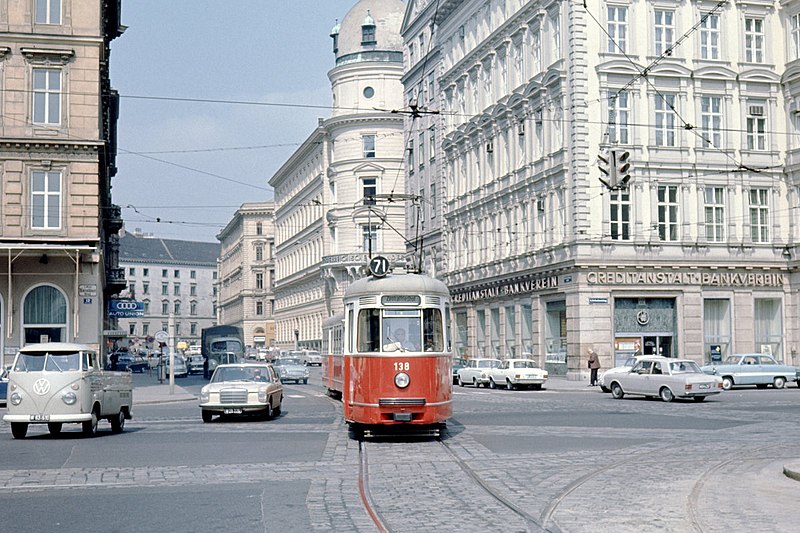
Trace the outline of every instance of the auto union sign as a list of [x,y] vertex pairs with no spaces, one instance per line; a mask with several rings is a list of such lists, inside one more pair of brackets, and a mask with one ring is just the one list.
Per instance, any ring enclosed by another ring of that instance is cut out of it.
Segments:
[[108,318],[140,318],[144,317],[144,303],[132,300],[109,300]]

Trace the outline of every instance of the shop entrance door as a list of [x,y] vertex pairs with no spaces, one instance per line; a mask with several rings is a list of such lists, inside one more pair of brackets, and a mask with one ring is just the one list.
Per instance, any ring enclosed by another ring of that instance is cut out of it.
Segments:
[[645,355],[660,355],[666,357],[672,357],[672,335],[657,335],[655,336],[644,336],[642,344],[642,353]]

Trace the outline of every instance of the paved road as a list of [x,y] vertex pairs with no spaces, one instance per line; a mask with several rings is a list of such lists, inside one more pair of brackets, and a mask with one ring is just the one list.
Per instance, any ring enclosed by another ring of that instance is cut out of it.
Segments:
[[[359,443],[351,439],[341,418],[341,406],[323,395],[316,368],[308,385],[287,385],[284,414],[272,421],[224,421],[202,424],[196,400],[138,405],[122,436],[105,431],[95,439],[80,438],[77,426],[56,438],[33,426],[24,442],[12,440],[8,426],[0,425],[0,508],[4,523],[19,531],[216,531],[379,531],[363,504],[360,489],[364,487],[376,513],[390,531],[708,531],[795,531],[800,520],[800,483],[781,474],[784,463],[800,458],[800,391],[794,385],[784,390],[733,390],[701,404],[632,399],[616,400],[582,384],[554,380],[546,391],[506,391],[455,387],[455,415],[443,440],[368,441],[365,445],[367,486],[359,487]],[[200,391],[201,378],[178,380],[176,394],[171,396],[153,377],[135,376],[136,390],[160,401],[185,399]]]

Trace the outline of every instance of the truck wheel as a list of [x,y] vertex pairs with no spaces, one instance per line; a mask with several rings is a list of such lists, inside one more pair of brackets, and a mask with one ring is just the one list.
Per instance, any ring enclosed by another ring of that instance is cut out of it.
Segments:
[[125,414],[123,410],[120,410],[118,414],[114,417],[110,419],[111,427],[113,433],[119,433],[123,432],[125,423]]
[[52,422],[47,424],[49,432],[52,435],[57,435],[61,433],[62,427],[62,423],[58,422]]
[[11,427],[12,434],[15,439],[21,439],[25,438],[28,428],[28,424],[24,423],[12,422]]
[[82,422],[82,431],[84,436],[89,437],[93,437],[96,435],[99,421],[97,410],[92,410],[91,420]]

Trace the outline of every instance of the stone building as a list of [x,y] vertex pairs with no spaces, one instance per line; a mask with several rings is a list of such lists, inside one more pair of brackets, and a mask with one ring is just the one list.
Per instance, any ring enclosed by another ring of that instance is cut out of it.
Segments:
[[403,72],[402,41],[399,32],[405,6],[401,0],[360,0],[331,32],[336,63],[328,75],[331,82],[333,109],[331,118],[321,119],[316,129],[268,182],[275,189],[275,226],[276,260],[275,315],[277,344],[283,347],[321,348],[322,321],[342,309],[341,298],[348,284],[361,276],[370,254],[387,256],[397,267],[405,267],[405,241],[401,231],[405,225],[405,195],[403,117],[390,111],[403,109],[401,76]]
[[173,346],[182,341],[189,345],[200,343],[201,329],[216,325],[217,295],[217,263],[220,253],[220,245],[216,243],[161,239],[140,232],[128,233],[123,230],[120,240],[119,263],[125,272],[128,285],[122,296],[144,304],[144,318],[119,318],[119,328],[125,335],[117,341],[117,347],[135,346],[141,348],[152,348],[152,336],[159,331],[167,332]]
[[217,296],[218,324],[242,327],[245,346],[257,349],[271,347],[275,340],[275,328],[273,316],[275,301],[273,291],[275,285],[274,206],[272,202],[242,204],[232,219],[217,236],[221,246],[218,268]]
[[0,8],[0,132],[0,173],[2,180],[0,195],[0,305],[0,364],[5,365],[20,346],[41,341],[81,342],[100,350],[108,336],[115,333],[116,325],[107,319],[106,304],[109,298],[125,287],[125,278],[117,263],[117,231],[123,226],[119,207],[111,204],[111,179],[116,173],[116,133],[118,98],[109,81],[110,42],[123,33],[119,0],[85,0],[59,1],[32,0],[24,2],[4,2]]
[[[798,297],[796,271],[798,212],[798,61],[800,50],[800,2],[656,4],[642,0],[586,4],[552,1],[410,1],[406,16],[407,57],[419,56],[419,35],[432,28],[427,40],[436,82],[435,104],[444,117],[437,154],[437,193],[443,195],[445,257],[443,278],[452,291],[458,350],[467,356],[534,357],[553,370],[577,377],[585,373],[587,349],[595,348],[608,368],[639,347],[646,353],[689,357],[701,362],[735,352],[764,351],[798,364]],[[607,158],[627,154],[633,166],[626,186],[610,189],[601,183],[598,155]],[[423,78],[407,65],[407,94]]]

